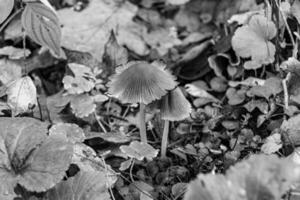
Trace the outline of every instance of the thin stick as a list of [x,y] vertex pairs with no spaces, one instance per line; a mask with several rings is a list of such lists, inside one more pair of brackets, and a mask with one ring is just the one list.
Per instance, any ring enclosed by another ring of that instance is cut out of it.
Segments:
[[168,142],[169,126],[170,122],[169,124],[169,120],[165,120],[164,123],[163,135],[162,139],[161,148],[161,158],[166,158],[166,154]]
[[99,125],[105,134],[106,132],[107,134],[107,131],[101,121],[99,120],[97,115],[95,111],[94,113],[95,119],[96,119]]
[[139,120],[139,124],[140,132],[141,142],[147,143],[146,127],[145,116],[145,104],[141,103],[140,104]]

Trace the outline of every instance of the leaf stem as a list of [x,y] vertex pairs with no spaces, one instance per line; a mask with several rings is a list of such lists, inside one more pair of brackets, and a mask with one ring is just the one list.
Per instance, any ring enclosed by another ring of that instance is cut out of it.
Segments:
[[140,132],[141,142],[147,143],[146,127],[145,116],[145,104],[141,103],[140,104],[140,110],[138,118],[139,116],[139,126]]
[[161,158],[166,158],[166,154],[168,142],[169,126],[170,123],[169,120],[165,120],[164,123],[163,135],[161,145]]

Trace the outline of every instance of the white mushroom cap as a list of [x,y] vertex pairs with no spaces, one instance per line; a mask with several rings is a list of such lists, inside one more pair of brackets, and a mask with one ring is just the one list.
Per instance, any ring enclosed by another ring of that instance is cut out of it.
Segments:
[[159,99],[166,94],[168,90],[172,90],[176,87],[177,83],[174,76],[167,70],[166,71],[165,66],[157,62],[150,64],[146,62],[138,61],[140,62],[131,62],[116,69],[116,73],[112,76],[108,85],[109,89],[108,91],[113,97],[117,98],[124,103],[141,103],[148,104],[155,100]]
[[154,106],[159,109],[161,113],[162,119],[172,121],[179,121],[189,117],[192,110],[191,105],[187,99],[185,97],[182,92],[180,88],[177,87],[177,88],[171,91],[166,95],[161,98],[163,99],[153,102],[152,106]]

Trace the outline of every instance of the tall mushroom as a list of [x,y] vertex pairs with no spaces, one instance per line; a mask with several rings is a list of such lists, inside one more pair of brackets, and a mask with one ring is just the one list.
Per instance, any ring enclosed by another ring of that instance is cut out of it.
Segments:
[[150,64],[142,61],[136,62],[130,62],[116,69],[116,73],[110,78],[110,82],[108,84],[109,89],[108,91],[113,97],[118,98],[121,102],[126,103],[139,103],[140,106],[139,119],[141,141],[147,143],[147,139],[145,121],[145,105],[159,99],[166,94],[168,90],[172,90],[176,87],[177,83],[174,76],[167,70],[166,71],[165,66],[158,62],[154,62]]
[[164,127],[162,139],[161,150],[161,156],[162,158],[166,157],[166,152],[167,148],[169,131],[170,121],[179,121],[189,117],[190,114],[192,109],[190,104],[183,94],[180,88],[177,87],[159,100],[152,103],[150,107],[155,107],[159,109],[161,114],[161,118],[164,120]]

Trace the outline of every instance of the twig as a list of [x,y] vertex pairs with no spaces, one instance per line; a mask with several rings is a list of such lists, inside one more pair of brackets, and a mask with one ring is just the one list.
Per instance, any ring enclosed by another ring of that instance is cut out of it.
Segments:
[[107,131],[101,121],[99,120],[97,115],[95,111],[94,113],[95,119],[96,119],[99,125],[105,134],[106,132],[107,134]]

